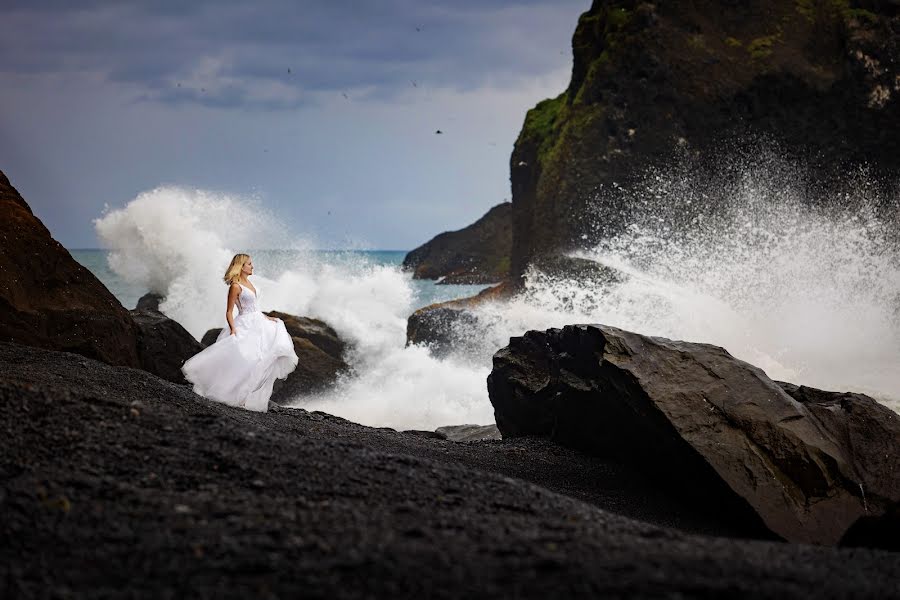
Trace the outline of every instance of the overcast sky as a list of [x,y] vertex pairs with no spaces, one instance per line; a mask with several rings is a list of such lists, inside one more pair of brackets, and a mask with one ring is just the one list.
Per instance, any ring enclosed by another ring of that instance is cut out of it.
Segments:
[[58,240],[70,248],[98,247],[92,223],[107,206],[122,207],[139,193],[163,185],[179,185],[253,197],[284,220],[290,229],[325,248],[347,247],[411,249],[439,232],[463,227],[509,196],[509,155],[527,110],[543,98],[558,95],[567,85],[571,68],[571,37],[579,15],[591,5],[589,0],[477,0],[265,1],[195,0],[135,1],[7,0],[0,9],[4,32],[0,39],[0,166]]

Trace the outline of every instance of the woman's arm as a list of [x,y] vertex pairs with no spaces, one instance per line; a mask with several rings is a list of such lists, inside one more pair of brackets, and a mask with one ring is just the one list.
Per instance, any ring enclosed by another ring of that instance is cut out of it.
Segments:
[[229,289],[227,301],[226,320],[230,329],[230,335],[235,335],[236,333],[233,320],[233,309],[238,297],[240,293],[240,285],[236,284],[232,284]]

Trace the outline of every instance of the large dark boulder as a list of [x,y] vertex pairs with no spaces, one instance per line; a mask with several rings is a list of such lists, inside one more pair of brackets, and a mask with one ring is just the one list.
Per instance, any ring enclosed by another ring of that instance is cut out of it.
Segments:
[[322,390],[333,384],[342,373],[346,372],[349,368],[343,357],[346,345],[333,328],[320,320],[304,317],[300,317],[276,311],[272,311],[265,314],[281,319],[292,338],[295,352],[299,360],[296,369],[284,380],[277,380],[271,398],[273,402],[285,402],[297,397]]
[[132,310],[130,313],[138,329],[138,351],[141,367],[147,371],[175,383],[187,383],[180,368],[187,359],[201,351],[203,347],[194,337],[177,322],[156,310]]
[[26,345],[76,353],[116,365],[139,366],[137,343],[138,331],[129,313],[90,271],[75,261],[66,249],[56,241],[1,171],[0,174],[0,240],[0,339]]
[[509,346],[496,352],[488,386],[498,426],[504,438],[538,434],[586,451],[617,456],[641,465],[665,480],[694,492],[697,497],[715,498],[716,510],[732,510],[751,518],[748,508],[775,534],[792,541],[835,544],[854,521],[864,515],[879,515],[900,499],[900,416],[866,396],[790,388],[790,394],[758,368],[736,359],[720,347],[649,337],[601,325],[573,325],[511,338]]
[[508,277],[512,244],[511,204],[507,202],[495,206],[476,222],[461,230],[443,233],[408,253],[403,262],[404,268],[413,270],[413,277],[419,279],[442,279],[441,283],[466,284],[483,284],[500,282]]
[[[864,163],[875,181],[900,171],[900,14],[895,1],[785,2],[781,0],[676,0],[652,3],[639,0],[595,0],[581,16],[572,38],[573,68],[568,88],[558,97],[542,101],[527,113],[510,159],[513,235],[511,273],[517,282],[534,258],[594,243],[622,231],[633,217],[632,209],[645,210],[652,193],[629,197],[629,190],[642,190],[648,169],[667,169],[671,163],[688,157],[702,170],[690,178],[700,184],[712,180],[714,188],[731,175],[739,177],[748,160],[759,156],[758,145],[775,147],[778,156],[800,162],[809,171],[805,185],[826,190],[848,172],[848,165]],[[738,172],[729,171],[728,155],[736,155]],[[817,189],[810,195],[814,202],[828,197]]]

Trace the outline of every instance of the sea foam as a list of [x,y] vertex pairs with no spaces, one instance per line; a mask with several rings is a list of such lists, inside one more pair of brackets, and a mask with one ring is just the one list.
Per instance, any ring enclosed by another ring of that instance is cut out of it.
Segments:
[[293,405],[332,413],[366,425],[424,429],[451,424],[493,422],[485,381],[494,352],[525,331],[578,323],[603,323],[647,334],[721,345],[737,357],[761,367],[773,378],[838,391],[853,390],[870,394],[897,410],[900,383],[900,256],[895,239],[896,221],[868,192],[864,182],[835,201],[817,201],[783,163],[770,158],[726,181],[700,186],[680,169],[649,172],[643,184],[628,191],[629,223],[619,232],[587,245],[577,256],[600,263],[623,274],[620,282],[601,286],[532,271],[521,294],[507,302],[489,302],[476,307],[477,330],[462,324],[456,329],[456,350],[438,359],[424,347],[405,345],[406,319],[415,308],[411,276],[394,267],[358,260],[323,262],[305,239],[292,237],[275,217],[251,199],[168,186],[143,193],[120,209],[110,210],[95,222],[99,237],[110,250],[109,265],[119,275],[167,298],[160,308],[199,338],[208,328],[224,326],[225,287],[221,277],[233,253],[249,248],[274,247],[291,250],[279,258],[254,259],[262,308],[319,318],[330,324],[350,345],[347,358],[353,369],[326,393],[295,398]]

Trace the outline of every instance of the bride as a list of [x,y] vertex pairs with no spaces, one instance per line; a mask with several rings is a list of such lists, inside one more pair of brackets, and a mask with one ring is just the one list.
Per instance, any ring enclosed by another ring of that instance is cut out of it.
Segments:
[[[291,338],[282,321],[263,314],[258,307],[258,289],[251,284],[248,277],[253,274],[253,265],[249,254],[236,254],[223,277],[229,287],[226,314],[228,326],[221,331],[215,343],[186,361],[181,369],[196,393],[215,401],[256,411],[266,412],[275,379],[288,377],[298,363]],[[235,305],[238,309],[238,316],[232,315]]]

